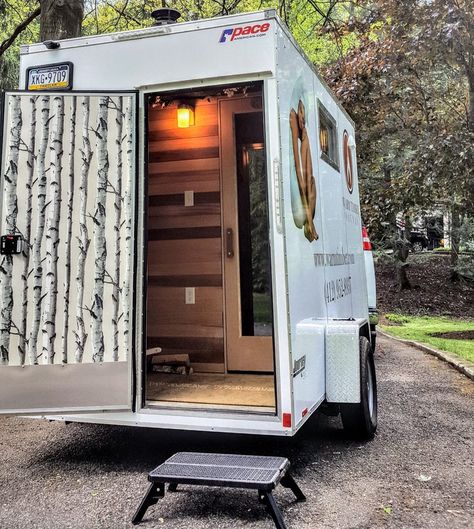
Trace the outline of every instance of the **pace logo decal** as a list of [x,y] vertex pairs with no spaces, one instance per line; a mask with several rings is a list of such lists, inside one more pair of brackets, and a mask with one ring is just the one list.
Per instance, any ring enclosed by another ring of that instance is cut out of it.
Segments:
[[240,26],[232,28],[228,28],[224,29],[220,38],[219,42],[224,43],[231,42],[248,38],[252,38],[265,36],[270,28],[270,23],[265,23],[261,24],[257,24],[246,26]]

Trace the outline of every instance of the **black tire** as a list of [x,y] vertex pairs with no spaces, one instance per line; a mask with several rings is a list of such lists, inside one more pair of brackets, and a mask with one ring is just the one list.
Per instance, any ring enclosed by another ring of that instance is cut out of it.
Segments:
[[417,241],[412,244],[412,246],[413,252],[416,253],[422,252],[424,249],[423,243],[418,241]]
[[374,358],[369,340],[365,337],[360,337],[359,342],[360,358],[361,398],[360,403],[354,404],[341,404],[341,416],[344,429],[350,438],[357,440],[369,440],[373,438],[377,428],[377,388]]
[[371,345],[372,353],[375,353],[376,345],[376,338],[377,334],[375,329],[375,325],[372,329],[371,327]]

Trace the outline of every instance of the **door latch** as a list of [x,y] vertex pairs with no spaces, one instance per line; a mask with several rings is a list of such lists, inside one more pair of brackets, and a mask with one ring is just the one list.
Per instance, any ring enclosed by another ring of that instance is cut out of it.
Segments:
[[10,234],[8,235],[2,235],[0,238],[0,254],[7,255],[20,254],[22,250],[22,235],[16,235]]

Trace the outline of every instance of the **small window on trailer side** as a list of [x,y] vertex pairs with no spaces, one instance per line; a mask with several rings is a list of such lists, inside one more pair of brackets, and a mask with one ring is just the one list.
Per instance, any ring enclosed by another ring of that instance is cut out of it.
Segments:
[[339,165],[337,125],[335,120],[329,112],[319,100],[318,102],[319,128],[320,154],[321,158],[330,165],[337,170],[339,170]]

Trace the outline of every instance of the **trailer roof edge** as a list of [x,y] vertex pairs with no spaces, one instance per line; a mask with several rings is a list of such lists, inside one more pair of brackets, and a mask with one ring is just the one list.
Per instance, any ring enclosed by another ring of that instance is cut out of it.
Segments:
[[[100,44],[126,40],[133,40],[141,38],[145,38],[161,36],[176,32],[183,32],[227,25],[233,19],[237,20],[241,19],[243,23],[264,18],[275,18],[279,20],[277,13],[274,9],[263,10],[201,19],[190,21],[178,22],[173,24],[161,26],[153,26],[117,32],[103,33],[96,35],[88,35],[66,39],[58,40],[62,47],[67,48],[85,46],[93,44]],[[25,55],[40,51],[44,51],[44,44],[40,42],[20,46],[20,55]],[[235,24],[240,23],[236,21]]]

